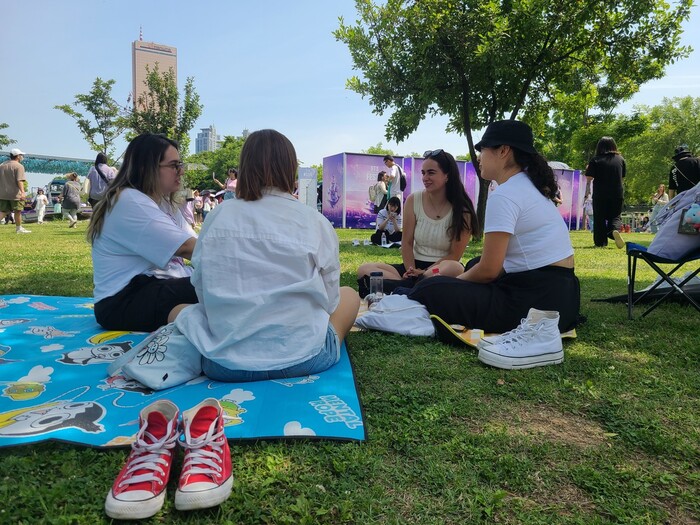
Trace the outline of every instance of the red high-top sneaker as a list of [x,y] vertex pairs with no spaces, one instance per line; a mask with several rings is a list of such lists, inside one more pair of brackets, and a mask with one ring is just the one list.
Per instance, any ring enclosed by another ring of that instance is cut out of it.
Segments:
[[209,398],[183,413],[183,429],[185,454],[181,476],[175,498],[175,507],[179,510],[189,510],[206,508],[218,505],[225,501],[231,493],[233,480],[230,450],[224,431],[224,420],[223,411],[217,399]]
[[178,439],[178,408],[168,400],[158,400],[142,410],[139,419],[140,427],[130,454],[114,483],[106,499],[105,510],[108,516],[115,519],[140,519],[152,516],[158,512],[163,505],[173,457],[172,451]]

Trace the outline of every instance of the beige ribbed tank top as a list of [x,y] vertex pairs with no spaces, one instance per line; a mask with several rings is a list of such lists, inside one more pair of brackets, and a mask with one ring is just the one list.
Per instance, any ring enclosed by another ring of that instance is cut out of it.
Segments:
[[429,218],[425,213],[423,205],[423,199],[424,191],[414,192],[414,211],[416,219],[416,225],[414,235],[414,243],[413,248],[414,258],[421,261],[434,262],[448,255],[450,250],[451,243],[447,231],[451,224],[453,213],[451,207],[447,214],[438,220]]

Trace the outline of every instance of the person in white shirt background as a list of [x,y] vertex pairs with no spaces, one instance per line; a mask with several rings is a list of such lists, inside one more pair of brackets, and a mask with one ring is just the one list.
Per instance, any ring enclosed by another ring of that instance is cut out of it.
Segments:
[[208,377],[221,381],[252,381],[302,376],[323,371],[339,361],[341,343],[354,323],[359,307],[359,296],[351,287],[340,287],[339,242],[333,227],[325,217],[294,198],[293,193],[298,163],[294,147],[285,136],[274,130],[267,129],[254,132],[248,136],[242,148],[236,198],[225,201],[210,212],[202,228],[192,260],[195,269],[192,277],[200,302],[182,310],[175,320],[175,326],[202,354],[202,369]]
[[86,235],[92,246],[94,293],[94,311],[97,322],[107,330],[153,331],[171,321],[184,306],[199,301],[190,281],[191,267],[184,265],[184,259],[190,259],[196,243],[196,234],[185,221],[174,198],[181,185],[184,165],[179,156],[178,143],[162,135],[142,134],[131,141],[126,150],[123,163],[117,175],[95,207]]
[[387,172],[388,180],[388,197],[398,196],[403,202],[403,193],[400,187],[400,175],[401,173],[399,167],[395,162],[393,156],[387,154],[383,159],[385,165],[389,171]]
[[43,189],[40,187],[37,191],[37,195],[35,199],[35,209],[37,216],[37,224],[43,224],[47,205],[48,205],[48,200]]

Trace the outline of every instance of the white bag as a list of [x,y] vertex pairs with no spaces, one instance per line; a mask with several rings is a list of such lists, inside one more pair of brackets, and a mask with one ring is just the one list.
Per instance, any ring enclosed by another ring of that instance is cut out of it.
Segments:
[[681,216],[684,210],[700,200],[700,183],[694,187],[679,194],[666,205],[655,217],[655,222],[660,226],[658,231],[648,248],[648,253],[673,260],[677,260],[700,246],[700,235],[686,235],[678,232]]
[[357,319],[355,324],[362,328],[413,336],[424,336],[431,337],[435,335],[435,330],[426,307],[419,302],[409,299],[404,295],[388,295],[375,304],[371,310]]
[[175,326],[173,322],[154,332],[128,352],[110,364],[107,370],[110,376],[116,375],[120,370],[123,375],[135,380],[154,390],[161,390],[185,383],[201,375],[202,371],[201,361],[202,357],[200,353],[180,331]]

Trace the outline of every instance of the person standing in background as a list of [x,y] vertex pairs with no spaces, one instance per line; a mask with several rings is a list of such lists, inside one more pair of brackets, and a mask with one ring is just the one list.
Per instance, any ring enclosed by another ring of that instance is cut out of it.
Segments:
[[88,173],[87,178],[89,185],[88,201],[93,208],[103,196],[106,191],[109,184],[115,177],[117,172],[116,169],[107,165],[108,160],[105,154],[100,152],[97,156],[94,164],[90,169]]
[[653,208],[649,220],[651,233],[655,234],[658,230],[658,227],[655,221],[656,217],[660,211],[670,200],[664,184],[660,184],[658,188],[656,193],[652,196],[652,200]]
[[35,199],[35,209],[37,216],[37,224],[43,224],[47,205],[48,205],[48,200],[42,188],[37,189],[37,195]]
[[681,145],[676,148],[673,158],[674,165],[669,174],[668,192],[670,199],[673,199],[676,195],[693,187],[700,182],[700,158],[693,155],[686,145]]
[[612,137],[603,137],[597,142],[596,154],[589,162],[585,171],[587,182],[587,194],[591,193],[590,186],[592,182],[592,200],[594,216],[593,238],[596,247],[606,247],[609,239],[614,239],[619,248],[625,246],[619,235],[619,231],[622,226],[621,214],[623,205],[623,179],[626,174],[626,162],[618,150],[616,143]]
[[80,196],[81,188],[77,173],[73,172],[66,174],[67,179],[62,191],[60,199],[62,207],[63,216],[69,218],[69,228],[75,228],[78,222],[77,213],[81,204]]
[[394,196],[398,196],[403,202],[403,193],[400,187],[400,177],[401,173],[399,167],[395,162],[393,156],[388,155],[383,158],[384,163],[388,170],[387,174],[388,178],[388,199]]
[[24,201],[26,196],[24,187],[25,179],[25,170],[21,163],[24,157],[24,153],[19,148],[13,148],[10,153],[10,159],[0,164],[0,222],[9,214],[13,215],[17,233],[25,234],[31,232],[21,226],[22,218],[21,213],[24,207]]

